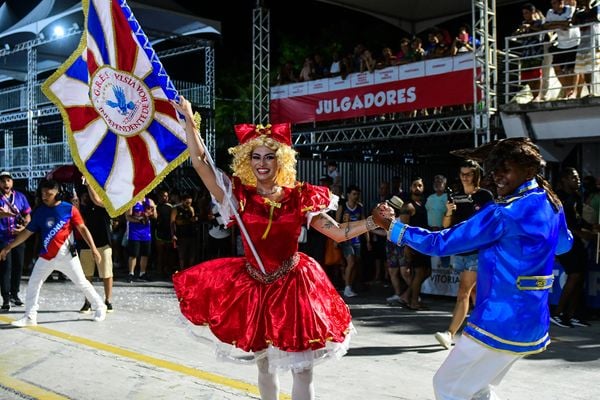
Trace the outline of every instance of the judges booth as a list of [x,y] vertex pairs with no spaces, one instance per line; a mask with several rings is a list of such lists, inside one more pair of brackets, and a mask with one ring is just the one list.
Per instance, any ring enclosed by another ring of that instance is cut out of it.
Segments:
[[473,104],[473,78],[474,56],[471,52],[463,55],[417,62],[375,70],[371,72],[353,73],[344,78],[335,77],[271,87],[270,116],[272,122],[312,123],[320,121],[337,120],[439,107],[466,104]]

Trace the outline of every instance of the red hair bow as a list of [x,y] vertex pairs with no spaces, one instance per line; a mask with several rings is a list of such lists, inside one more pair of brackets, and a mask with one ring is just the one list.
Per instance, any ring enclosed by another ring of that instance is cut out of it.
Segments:
[[236,135],[240,143],[243,144],[253,139],[264,135],[272,138],[278,142],[291,146],[291,123],[272,124],[267,124],[266,126],[249,124],[239,124],[234,127]]

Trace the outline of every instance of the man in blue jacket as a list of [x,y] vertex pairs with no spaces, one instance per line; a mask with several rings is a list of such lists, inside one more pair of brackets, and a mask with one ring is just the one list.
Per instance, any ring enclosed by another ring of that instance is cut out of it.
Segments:
[[373,218],[378,225],[388,230],[388,240],[399,245],[407,245],[427,254],[441,256],[477,250],[479,252],[476,303],[462,336],[435,375],[433,381],[436,398],[446,400],[481,398],[494,398],[493,387],[499,383],[515,361],[526,355],[544,351],[550,342],[548,332],[549,324],[548,291],[552,287],[554,256],[569,251],[573,238],[566,224],[561,202],[540,173],[545,164],[536,145],[528,139],[506,139],[483,146],[468,155],[472,159],[485,158],[485,170],[491,174],[499,199],[495,202],[490,202],[471,218],[448,229],[435,232],[407,225],[390,218],[390,210],[383,204],[374,211]]

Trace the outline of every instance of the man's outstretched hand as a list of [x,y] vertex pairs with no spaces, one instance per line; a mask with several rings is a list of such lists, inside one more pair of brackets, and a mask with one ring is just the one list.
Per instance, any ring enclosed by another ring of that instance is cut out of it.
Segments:
[[386,203],[379,203],[372,213],[373,221],[380,227],[388,231],[390,225],[394,218],[394,209]]

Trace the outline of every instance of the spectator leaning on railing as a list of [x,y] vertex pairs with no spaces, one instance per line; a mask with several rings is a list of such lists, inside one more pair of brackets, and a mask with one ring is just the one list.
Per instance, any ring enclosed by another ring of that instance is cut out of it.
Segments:
[[[543,38],[542,34],[537,35],[526,35],[519,39],[523,48],[521,55],[521,81],[529,86],[533,97],[533,101],[538,101],[543,100],[539,97],[540,91],[542,74],[543,50],[542,42]],[[532,3],[527,3],[522,6],[523,21],[514,33],[514,35],[535,33],[543,29],[544,18]]]
[[542,29],[555,29],[557,36],[556,45],[551,48],[553,55],[552,61],[555,73],[563,88],[562,93],[563,98],[569,99],[575,96],[576,77],[574,70],[577,48],[580,42],[580,30],[576,27],[572,27],[571,20],[576,10],[572,7],[565,5],[563,0],[551,0],[552,8],[547,11],[546,20]]
[[573,24],[580,25],[581,39],[576,56],[575,67],[574,72],[578,74],[577,89],[577,97],[581,97],[583,87],[587,87],[588,96],[594,95],[594,85],[592,85],[592,73],[597,72],[600,65],[599,61],[600,53],[598,50],[598,42],[600,38],[600,26],[598,23],[598,6],[590,7],[591,1],[585,0],[583,3],[584,8],[576,11],[573,17]]

